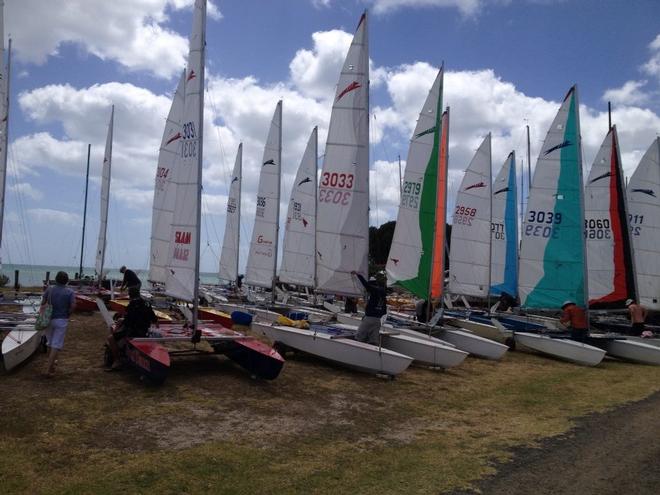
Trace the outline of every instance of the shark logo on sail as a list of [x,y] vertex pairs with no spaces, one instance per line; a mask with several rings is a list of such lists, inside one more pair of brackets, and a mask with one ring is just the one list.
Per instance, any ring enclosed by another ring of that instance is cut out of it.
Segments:
[[476,183],[467,187],[466,187],[464,191],[467,191],[471,189],[480,188],[486,187],[486,184],[483,182],[478,182],[480,183]]
[[195,78],[196,76],[195,72],[191,68],[191,70],[187,78],[187,81],[189,81]]
[[301,181],[298,185],[299,186],[303,185],[302,184],[311,182],[311,178],[307,177]]
[[274,159],[269,159],[263,163],[263,166],[270,165],[276,165]]
[[236,175],[232,180],[231,184],[233,184],[233,183],[238,181],[238,177]]
[[593,183],[604,178],[613,176],[611,172],[607,172],[591,180],[590,183]]
[[510,189],[509,187],[505,187],[505,188],[500,189],[494,192],[493,195],[497,195],[501,193],[509,191]]
[[544,156],[546,156],[552,152],[558,149],[560,149],[569,146],[573,144],[568,140],[566,140],[561,143],[551,148],[544,152]]
[[656,195],[654,191],[650,189],[632,189],[632,192],[638,192],[654,197],[656,197]]
[[336,101],[337,102],[346,94],[352,91],[361,87],[361,84],[356,81],[354,81],[351,83],[337,96]]
[[170,137],[166,143],[166,145],[168,145],[173,142],[181,138],[182,136],[180,132],[178,132],[171,137]]

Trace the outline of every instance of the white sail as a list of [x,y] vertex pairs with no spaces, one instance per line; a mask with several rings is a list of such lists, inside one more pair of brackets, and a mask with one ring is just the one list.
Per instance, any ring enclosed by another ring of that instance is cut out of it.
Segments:
[[489,293],[490,283],[491,194],[492,175],[491,156],[491,137],[490,132],[483,141],[466,170],[458,192],[454,209],[449,258],[449,291],[456,294],[486,297]]
[[637,299],[635,284],[631,237],[628,225],[628,216],[626,207],[624,178],[621,163],[616,126],[612,126],[599,150],[590,171],[585,188],[585,227],[588,271],[589,307],[596,309],[624,309],[626,299]]
[[183,116],[186,73],[184,69],[178,84],[167,119],[159,153],[157,170],[156,171],[152,215],[150,257],[150,268],[148,278],[151,282],[165,283],[167,276],[166,266],[169,249],[169,242],[171,226],[175,206],[176,192],[176,185],[172,180],[180,163],[181,147],[181,120]]
[[409,290],[419,297],[428,298],[430,293],[437,197],[445,193],[438,191],[438,175],[440,151],[442,110],[443,76],[444,71],[442,67],[438,73],[419,115],[409,148],[396,225],[386,267],[389,284],[396,283]]
[[[6,181],[8,151],[9,113],[9,99],[11,59],[11,38],[9,41],[7,61],[6,66],[4,60],[4,1],[0,0],[0,248],[2,244],[4,216]],[[2,264],[1,251],[0,253],[0,268]]]
[[570,300],[585,309],[587,289],[584,236],[584,211],[581,148],[577,87],[573,86],[567,94],[546,136],[535,169],[522,231],[519,272],[519,291],[522,305],[529,308],[560,309],[564,301]]
[[114,104],[112,107],[107,136],[102,168],[102,177],[100,203],[100,225],[97,245],[97,249],[95,267],[98,280],[102,280],[104,274],[103,272],[106,246],[106,238],[108,214],[111,173],[114,115]]
[[280,190],[282,138],[282,101],[279,101],[274,113],[264,151],[258,187],[255,220],[246,269],[245,281],[248,285],[264,287],[272,287],[276,269],[278,242]]
[[303,155],[292,189],[288,208],[283,245],[283,254],[278,281],[311,287],[315,286],[316,223],[317,162],[318,150],[317,127],[312,132]]
[[649,309],[660,310],[660,138],[656,138],[643,156],[635,172],[630,179],[627,188],[629,222],[632,235],[635,265],[640,302]]
[[206,0],[196,0],[193,17],[193,28],[189,44],[189,54],[185,82],[185,91],[181,131],[180,164],[174,171],[173,181],[176,185],[176,199],[170,234],[167,264],[166,293],[171,296],[186,301],[197,301],[199,263],[202,156],[204,56],[206,15]]
[[362,294],[362,288],[358,280],[350,274],[353,270],[366,276],[368,268],[369,194],[369,67],[367,17],[365,11],[360,20],[341,72],[332,110],[318,195],[317,224],[317,289],[323,292],[350,295]]
[[518,247],[518,221],[515,153],[511,152],[504,163],[493,184],[492,203],[491,248],[491,294],[498,296],[505,292],[513,297],[517,297]]
[[227,204],[224,235],[219,267],[219,278],[226,281],[235,282],[238,276],[239,250],[240,242],[240,223],[241,201],[242,169],[242,143],[240,143],[238,149],[230,185]]

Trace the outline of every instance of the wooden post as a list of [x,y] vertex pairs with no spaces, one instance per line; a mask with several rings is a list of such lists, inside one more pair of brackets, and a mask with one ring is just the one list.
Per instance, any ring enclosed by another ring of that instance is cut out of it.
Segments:
[[19,282],[19,270],[15,270],[14,273],[14,290],[17,291],[18,291],[20,287]]

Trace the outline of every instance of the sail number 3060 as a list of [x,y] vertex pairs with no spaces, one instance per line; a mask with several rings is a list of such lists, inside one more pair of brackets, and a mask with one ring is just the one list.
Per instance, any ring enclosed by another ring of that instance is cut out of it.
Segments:
[[348,205],[351,197],[351,191],[347,191],[353,188],[354,182],[354,174],[349,173],[323,172],[321,180],[318,198],[319,202]]

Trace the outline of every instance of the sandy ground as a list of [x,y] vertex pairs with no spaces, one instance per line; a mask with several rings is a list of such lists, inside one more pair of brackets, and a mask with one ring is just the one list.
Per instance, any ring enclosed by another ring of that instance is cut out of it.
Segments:
[[[621,407],[607,413],[591,415],[579,421],[578,426],[565,435],[543,441],[540,448],[515,450],[513,460],[497,467],[498,473],[478,484],[479,492],[490,495],[543,494],[655,495],[660,493],[660,392],[647,399]],[[453,494],[479,493],[476,491],[460,491]]]

